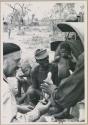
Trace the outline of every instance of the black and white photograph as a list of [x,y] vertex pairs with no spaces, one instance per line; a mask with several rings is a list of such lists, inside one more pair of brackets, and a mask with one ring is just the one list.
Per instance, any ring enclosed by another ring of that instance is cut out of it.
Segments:
[[18,2],[1,2],[1,63],[2,61],[1,69],[2,67],[1,74],[1,123],[4,124],[16,123],[19,124],[41,123],[56,123],[60,124],[67,123],[86,123],[86,108],[87,96],[86,92],[87,86],[86,84],[87,80],[86,70],[87,64],[87,58],[85,58],[87,47],[87,28],[86,24],[87,20],[86,15],[87,17],[87,5],[86,1],[53,1],[37,1]]

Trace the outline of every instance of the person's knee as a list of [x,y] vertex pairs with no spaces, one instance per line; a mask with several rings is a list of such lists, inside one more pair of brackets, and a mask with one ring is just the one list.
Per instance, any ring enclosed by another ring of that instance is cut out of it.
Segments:
[[40,96],[37,92],[36,89],[32,88],[30,88],[29,96],[31,101],[36,104],[37,104],[38,100],[39,102]]
[[35,93],[35,89],[31,87],[29,89],[29,95],[34,94]]

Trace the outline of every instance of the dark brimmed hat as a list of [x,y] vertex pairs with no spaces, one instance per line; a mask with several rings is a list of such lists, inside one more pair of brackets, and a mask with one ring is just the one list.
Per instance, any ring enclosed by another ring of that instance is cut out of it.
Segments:
[[44,59],[48,57],[49,55],[46,49],[37,49],[35,52],[35,59],[38,60]]
[[17,51],[20,51],[20,47],[17,45],[13,43],[3,43],[3,55],[9,54]]

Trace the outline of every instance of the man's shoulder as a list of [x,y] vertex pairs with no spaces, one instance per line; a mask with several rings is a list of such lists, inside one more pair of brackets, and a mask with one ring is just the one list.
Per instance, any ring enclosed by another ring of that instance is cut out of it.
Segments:
[[58,64],[56,63],[52,63],[54,62],[50,63],[50,68],[52,73],[57,72],[58,72]]
[[50,66],[53,68],[58,68],[58,63],[52,62],[51,61]]
[[37,72],[38,72],[40,65],[39,64],[35,64],[32,68],[32,73]]

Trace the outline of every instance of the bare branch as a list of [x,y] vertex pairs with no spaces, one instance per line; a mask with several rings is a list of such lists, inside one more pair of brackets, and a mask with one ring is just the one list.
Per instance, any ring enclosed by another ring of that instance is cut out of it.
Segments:
[[13,9],[14,12],[14,10],[17,11],[17,9],[10,4],[7,4],[9,7]]

